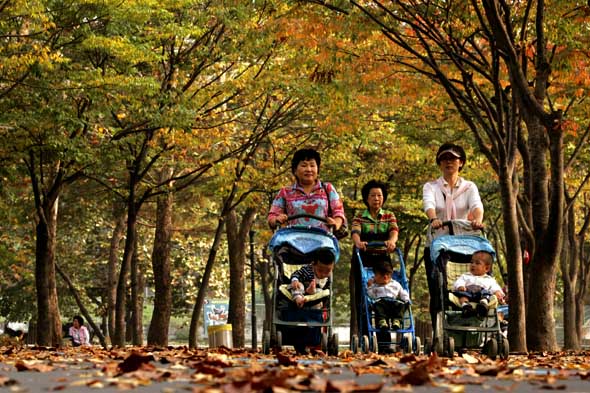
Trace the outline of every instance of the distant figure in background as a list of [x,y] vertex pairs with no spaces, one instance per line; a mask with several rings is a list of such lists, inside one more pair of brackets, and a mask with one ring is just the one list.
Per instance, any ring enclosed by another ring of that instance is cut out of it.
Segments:
[[82,316],[77,315],[73,317],[72,325],[69,329],[69,335],[72,340],[72,344],[74,347],[81,346],[86,346],[90,345],[90,338],[88,329],[84,325],[84,320]]
[[19,339],[17,340],[22,340],[24,337],[24,333],[22,330],[18,329],[15,330],[9,327],[8,322],[5,325],[4,329],[4,333],[9,336],[12,337]]

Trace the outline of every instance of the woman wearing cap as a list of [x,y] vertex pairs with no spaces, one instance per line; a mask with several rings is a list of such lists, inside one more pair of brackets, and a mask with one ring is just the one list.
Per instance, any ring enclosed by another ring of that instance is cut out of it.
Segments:
[[[436,157],[436,162],[442,172],[442,176],[435,180],[427,183],[423,186],[423,207],[433,229],[440,229],[439,234],[443,230],[442,225],[443,221],[458,219],[470,220],[472,228],[477,229],[483,228],[483,206],[476,184],[459,176],[459,174],[466,162],[466,154],[462,147],[451,143],[444,143],[438,150]],[[430,260],[430,247],[428,243],[424,250],[425,266],[430,295],[438,289],[432,276],[433,264]],[[435,296],[430,296],[430,310],[432,323],[434,328],[437,310],[441,307],[440,300]]]
[[442,172],[442,176],[425,184],[423,188],[423,207],[433,229],[441,228],[443,221],[458,219],[470,220],[472,228],[477,229],[483,228],[483,206],[476,184],[459,176],[459,174],[466,162],[466,155],[462,147],[451,143],[442,144],[437,153],[436,162]]
[[318,226],[328,230],[331,226],[336,232],[346,221],[343,205],[338,193],[332,184],[327,182],[321,182],[318,177],[321,161],[320,155],[315,149],[300,149],[294,153],[291,164],[291,169],[296,181],[293,185],[282,188],[272,203],[268,216],[268,223],[271,229],[287,222],[288,216],[294,216],[300,214],[309,214],[326,218],[326,224],[308,217],[296,219],[290,224],[308,226]]

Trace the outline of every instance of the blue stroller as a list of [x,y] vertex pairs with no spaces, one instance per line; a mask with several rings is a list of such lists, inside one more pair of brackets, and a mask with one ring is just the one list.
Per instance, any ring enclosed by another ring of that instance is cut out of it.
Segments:
[[[472,254],[478,251],[486,251],[495,257],[496,253],[491,245],[485,237],[472,234],[469,221],[463,220],[444,221],[443,226],[449,228],[449,233],[440,236],[432,240],[430,247],[430,260],[424,261],[432,265],[426,270],[431,272],[427,278],[430,282],[429,289],[432,300],[431,305],[431,314],[433,318],[433,334],[432,339],[425,342],[425,352],[435,352],[441,356],[453,357],[456,346],[459,354],[467,349],[479,350],[494,360],[498,355],[503,359],[507,359],[509,352],[509,346],[507,338],[502,334],[497,308],[490,308],[484,317],[464,317],[461,310],[451,301],[449,294],[453,283],[461,274],[468,272]],[[429,228],[429,235],[432,236],[432,232]]]
[[[359,336],[352,335],[350,346],[353,353],[361,351],[365,353],[379,352],[379,348],[394,346],[405,353],[421,354],[421,342],[419,337],[415,335],[414,320],[411,305],[405,305],[400,300],[388,298],[380,301],[390,302],[394,306],[403,310],[400,319],[402,327],[394,331],[373,326],[374,316],[373,300],[367,295],[367,283],[374,275],[373,268],[363,264],[359,250],[355,248],[353,254],[353,258],[357,258],[360,263],[352,265],[359,267],[360,271],[356,276],[361,278],[360,302],[358,306],[358,328]],[[397,281],[409,294],[409,286],[403,257],[400,250],[396,248],[395,253],[400,266],[393,272],[392,279]],[[385,242],[368,242],[368,248],[383,247]]]
[[[338,240],[329,232],[321,228],[298,226],[289,226],[277,230],[269,242],[269,248],[271,252],[275,275],[272,299],[272,318],[269,328],[263,332],[262,347],[263,353],[268,354],[273,347],[281,351],[284,345],[292,345],[297,349],[303,347],[320,347],[323,353],[336,356],[338,352],[339,339],[337,333],[332,333],[332,277],[330,277],[328,286],[314,295],[306,295],[306,307],[298,308],[290,296],[289,287],[291,274],[301,267],[319,259],[328,258],[336,263],[341,255]],[[309,217],[322,221],[326,221],[321,217],[310,215],[297,215],[287,218],[291,220],[302,217]]]

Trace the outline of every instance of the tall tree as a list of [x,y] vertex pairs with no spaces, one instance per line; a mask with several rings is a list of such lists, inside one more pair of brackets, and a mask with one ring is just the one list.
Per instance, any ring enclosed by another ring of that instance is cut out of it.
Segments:
[[3,146],[8,146],[13,156],[21,160],[27,170],[34,198],[36,216],[35,247],[35,271],[37,295],[37,342],[42,345],[61,345],[61,323],[56,289],[55,266],[55,254],[57,238],[59,198],[64,189],[82,177],[84,168],[92,163],[91,140],[98,143],[101,137],[91,134],[88,124],[91,97],[78,88],[87,86],[87,80],[66,64],[77,55],[70,45],[82,35],[88,19],[95,18],[86,13],[90,7],[81,7],[74,12],[71,7],[64,7],[57,11],[44,0],[27,3],[4,3],[0,9],[0,25],[4,39],[1,47],[3,62],[7,67],[3,69],[0,99]]
[[249,232],[256,215],[256,209],[252,207],[246,209],[239,222],[235,209],[229,212],[227,216],[226,233],[228,242],[230,271],[230,290],[228,316],[228,323],[232,324],[232,339],[234,347],[243,348],[245,345],[245,326],[246,321],[245,292],[245,284],[246,246]]
[[[152,256],[152,266],[154,278],[155,293],[154,296],[154,305],[151,322],[149,328],[147,341],[149,345],[164,346],[168,346],[168,334],[172,303],[172,295],[170,265],[170,253],[172,230],[173,225],[172,220],[173,192],[157,196],[156,231]],[[172,175],[172,169],[161,171],[161,181],[164,181]]]

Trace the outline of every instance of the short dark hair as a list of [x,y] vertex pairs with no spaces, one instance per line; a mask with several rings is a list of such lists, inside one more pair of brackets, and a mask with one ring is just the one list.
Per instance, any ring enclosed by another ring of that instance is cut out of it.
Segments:
[[388,194],[388,187],[386,183],[372,179],[369,181],[362,187],[361,192],[364,204],[368,207],[368,197],[371,189],[378,188],[382,190],[383,196],[383,205],[386,202]]
[[490,252],[483,250],[478,250],[473,253],[472,256],[476,254],[484,254],[486,255],[486,259],[485,260],[486,266],[490,267],[493,265],[494,257]]
[[373,268],[373,269],[375,273],[384,274],[392,274],[393,272],[393,267],[391,263],[384,261],[381,262],[376,264]]
[[82,316],[78,315],[77,315],[73,317],[73,320],[77,320],[79,322],[80,326],[84,325],[84,318]]
[[300,149],[295,152],[292,159],[291,163],[291,167],[292,173],[295,173],[297,167],[300,162],[310,160],[315,160],[319,171],[321,160],[320,154],[314,149],[310,148],[303,148],[305,149]]
[[[459,155],[459,160],[463,163],[463,167],[466,163],[466,153],[462,147],[453,143],[444,143],[438,149],[436,157],[436,161],[437,165],[440,165],[441,157],[445,152],[450,151],[455,153]],[[458,169],[461,170],[462,168]]]
[[331,265],[335,263],[335,257],[333,253],[329,250],[325,249],[321,249],[316,251],[312,254],[312,263],[314,264],[318,262],[324,265]]

